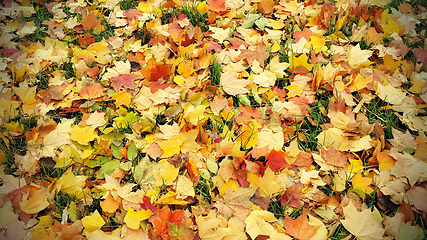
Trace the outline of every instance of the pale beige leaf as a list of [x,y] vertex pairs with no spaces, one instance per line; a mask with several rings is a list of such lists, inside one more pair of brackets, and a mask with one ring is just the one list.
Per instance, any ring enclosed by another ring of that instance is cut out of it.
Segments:
[[373,218],[373,215],[370,209],[366,209],[361,212],[357,210],[352,201],[347,205],[347,206],[343,208],[345,220],[340,220],[343,225],[351,234],[355,235],[358,239],[365,240],[373,240],[380,239],[383,237],[385,230],[382,226],[381,222],[379,222]]
[[245,94],[249,92],[245,87],[250,83],[249,81],[241,79],[239,79],[239,74],[236,72],[226,72],[221,74],[220,80],[220,84],[224,91],[228,94],[235,96],[241,94]]
[[349,53],[348,57],[348,61],[351,67],[356,67],[360,65],[368,65],[371,63],[369,59],[372,55],[373,51],[369,50],[361,50],[360,45],[358,44],[352,48]]

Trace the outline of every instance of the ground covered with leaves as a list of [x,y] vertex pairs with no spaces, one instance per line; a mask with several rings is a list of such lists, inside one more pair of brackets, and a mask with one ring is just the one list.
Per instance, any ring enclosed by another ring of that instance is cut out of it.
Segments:
[[427,72],[426,28],[427,8],[421,1],[353,0],[343,1],[239,0],[175,1],[101,0],[4,0],[0,8],[0,86],[0,146],[1,152],[0,221],[0,239],[240,239],[426,239],[427,188]]

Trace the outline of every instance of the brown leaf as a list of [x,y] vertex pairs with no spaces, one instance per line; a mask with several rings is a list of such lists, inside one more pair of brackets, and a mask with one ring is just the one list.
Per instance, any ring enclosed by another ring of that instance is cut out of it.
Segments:
[[346,167],[348,163],[347,159],[344,155],[343,157],[340,152],[333,147],[331,147],[328,149],[326,149],[322,147],[320,151],[321,155],[325,160],[325,162],[331,165],[338,167]]

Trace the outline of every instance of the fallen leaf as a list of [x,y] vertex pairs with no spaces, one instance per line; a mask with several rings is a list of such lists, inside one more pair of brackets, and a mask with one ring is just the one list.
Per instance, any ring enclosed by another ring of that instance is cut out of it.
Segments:
[[358,238],[363,239],[380,239],[384,236],[385,231],[382,226],[381,222],[380,222],[373,218],[373,214],[370,209],[366,209],[361,212],[357,210],[352,201],[343,209],[345,219],[340,221],[347,230]]

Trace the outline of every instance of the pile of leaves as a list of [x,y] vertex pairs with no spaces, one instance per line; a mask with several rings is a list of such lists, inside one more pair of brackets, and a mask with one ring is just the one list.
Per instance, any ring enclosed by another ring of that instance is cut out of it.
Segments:
[[356,0],[339,1],[251,0],[164,1],[144,0],[4,0],[0,8],[0,90],[0,162],[0,239],[291,239],[381,239],[426,239],[427,188],[427,49],[426,32],[427,6],[420,1]]

